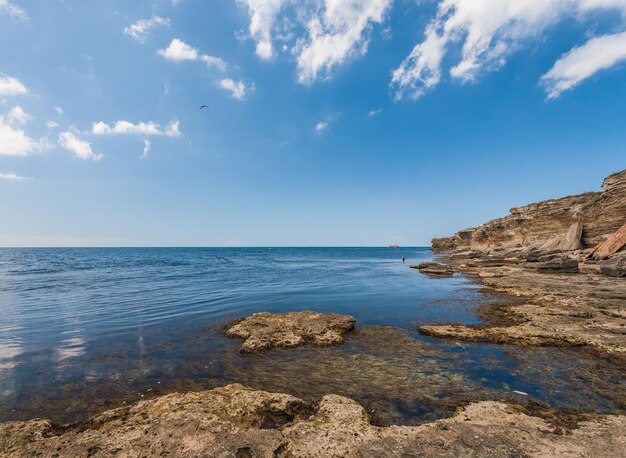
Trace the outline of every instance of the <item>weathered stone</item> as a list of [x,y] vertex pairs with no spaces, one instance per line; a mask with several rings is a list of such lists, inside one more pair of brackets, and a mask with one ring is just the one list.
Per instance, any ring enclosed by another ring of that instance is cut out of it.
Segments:
[[593,259],[605,259],[613,255],[623,249],[626,245],[626,223],[620,229],[613,234],[604,242],[595,247],[589,255],[588,258]]
[[451,237],[433,239],[432,245],[434,252],[445,253],[471,250],[484,252],[497,248],[533,247],[541,251],[556,249],[569,250],[592,247],[604,241],[626,223],[626,169],[605,179],[602,192],[594,192],[531,204],[526,206],[512,209],[510,215],[467,230],[460,231]]
[[482,283],[493,290],[526,299],[525,304],[505,307],[508,320],[515,323],[504,326],[478,327],[459,325],[440,325],[424,326],[419,329],[421,333],[435,337],[506,344],[550,346],[588,346],[607,354],[626,356],[626,289],[623,278],[614,278],[591,271],[574,275],[563,275],[558,272],[541,272],[521,266],[495,267],[463,267],[465,260],[455,260],[461,272],[478,275]]
[[252,353],[264,351],[273,348],[283,348],[295,347],[308,344],[318,346],[334,345],[343,343],[343,334],[354,329],[356,321],[352,316],[333,314],[324,314],[311,311],[304,311],[279,314],[274,314],[266,312],[257,313],[230,326],[225,332],[228,337],[245,339],[240,349],[241,353]]
[[418,426],[377,427],[372,425],[364,408],[351,399],[334,395],[326,395],[315,405],[289,395],[255,391],[239,385],[230,385],[216,390],[184,394],[172,394],[124,408],[108,411],[78,425],[59,426],[43,420],[0,424],[0,456],[12,457],[53,456],[73,458],[78,457],[140,456],[147,457],[172,456],[199,457],[374,457],[407,456],[442,457],[473,456],[623,456],[626,449],[626,415],[580,416],[572,421],[560,420],[558,415],[549,411],[529,411],[525,407],[490,401],[475,403],[459,410],[454,417]]
[[545,259],[542,257],[539,258],[538,262],[533,265],[538,271],[543,273],[547,272],[564,273],[579,273],[578,261],[571,259],[567,257],[552,257],[552,256]]
[[417,265],[411,265],[410,267],[413,269],[418,269],[420,273],[431,276],[436,277],[451,277],[454,273],[454,269],[450,266],[435,262],[424,262]]
[[[600,266],[600,270],[602,274],[607,275],[613,277],[626,277],[626,251],[610,258],[607,260],[602,262]],[[624,287],[626,288],[626,284]]]

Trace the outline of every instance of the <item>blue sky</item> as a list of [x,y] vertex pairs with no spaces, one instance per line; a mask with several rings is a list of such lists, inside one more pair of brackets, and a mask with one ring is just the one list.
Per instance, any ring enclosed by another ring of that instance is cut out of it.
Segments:
[[141,0],[135,1],[35,0],[0,0],[0,246],[172,246],[427,245],[431,239],[508,213],[508,208],[543,199],[599,189],[602,178],[626,166],[626,0],[430,0]]

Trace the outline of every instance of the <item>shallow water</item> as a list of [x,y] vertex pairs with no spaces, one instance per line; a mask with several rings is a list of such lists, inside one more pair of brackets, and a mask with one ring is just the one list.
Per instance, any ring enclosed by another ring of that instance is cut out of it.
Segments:
[[[380,424],[414,424],[450,414],[455,405],[475,399],[535,400],[562,410],[613,412],[625,409],[623,372],[610,364],[579,351],[544,348],[527,349],[436,340],[418,335],[415,328],[421,324],[447,322],[478,323],[477,307],[501,299],[487,294],[469,278],[430,279],[407,267],[433,257],[426,248],[240,248],[234,249],[0,249],[0,421],[43,417],[72,422],[101,410],[173,390],[196,390],[237,382],[261,389],[281,391],[312,399],[327,393],[345,394],[362,402]],[[358,328],[342,347],[281,350],[247,357],[238,353],[239,341],[225,339],[219,330],[231,319],[259,311],[277,312],[308,309],[351,314],[357,318]]]

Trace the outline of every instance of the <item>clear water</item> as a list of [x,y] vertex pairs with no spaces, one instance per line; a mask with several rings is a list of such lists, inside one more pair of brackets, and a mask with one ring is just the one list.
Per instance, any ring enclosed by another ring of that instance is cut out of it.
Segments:
[[[307,398],[331,392],[350,395],[380,414],[381,423],[415,423],[448,414],[454,403],[467,399],[516,399],[513,389],[528,393],[519,400],[533,399],[564,410],[609,412],[623,409],[624,379],[609,365],[575,351],[465,344],[422,337],[415,330],[418,325],[444,322],[479,323],[475,310],[482,304],[496,300],[468,278],[430,279],[407,267],[433,257],[427,248],[249,248],[215,249],[211,248],[125,249],[0,249],[0,421],[46,416],[59,421],[74,421],[100,410],[170,390],[204,389],[237,381],[261,389],[286,391]],[[229,320],[259,311],[281,312],[307,309],[355,315],[359,329],[341,348],[280,350],[257,356],[242,356],[236,351],[240,342],[227,339],[219,331]],[[602,374],[597,381],[589,371]]]

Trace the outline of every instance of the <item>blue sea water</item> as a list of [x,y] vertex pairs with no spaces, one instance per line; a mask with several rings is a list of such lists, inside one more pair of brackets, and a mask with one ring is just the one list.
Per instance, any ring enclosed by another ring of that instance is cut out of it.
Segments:
[[[497,397],[515,390],[526,392],[530,398],[558,408],[612,411],[618,408],[613,400],[591,391],[582,393],[579,374],[595,363],[583,358],[572,369],[573,359],[564,364],[563,354],[551,349],[536,349],[531,353],[508,347],[464,344],[421,337],[415,330],[418,325],[449,322],[478,324],[477,307],[496,299],[470,279],[458,275],[449,279],[431,279],[408,267],[434,257],[428,248],[112,248],[108,249],[0,249],[0,406],[0,421],[45,416],[65,421],[154,392],[172,389],[195,389],[240,381],[262,388],[280,388],[305,396],[303,387],[275,373],[295,356],[315,358],[313,350],[287,350],[253,360],[234,353],[238,342],[223,338],[219,330],[228,320],[260,311],[280,312],[306,309],[355,315],[359,327],[374,325],[393,326],[430,349],[430,356],[415,355],[413,366],[429,363],[422,373],[432,375],[432,365],[441,363],[449,377],[456,375]],[[374,397],[398,406],[398,398],[382,385],[363,387],[365,404]],[[311,395],[345,386],[323,376],[311,385]],[[436,406],[404,413],[397,422],[414,422],[437,410]],[[344,348],[326,350],[328,362],[352,350]],[[393,355],[377,356],[392,363]],[[551,373],[552,380],[542,380],[546,373]],[[417,396],[412,405],[425,401]],[[359,390],[349,392],[358,398]]]

